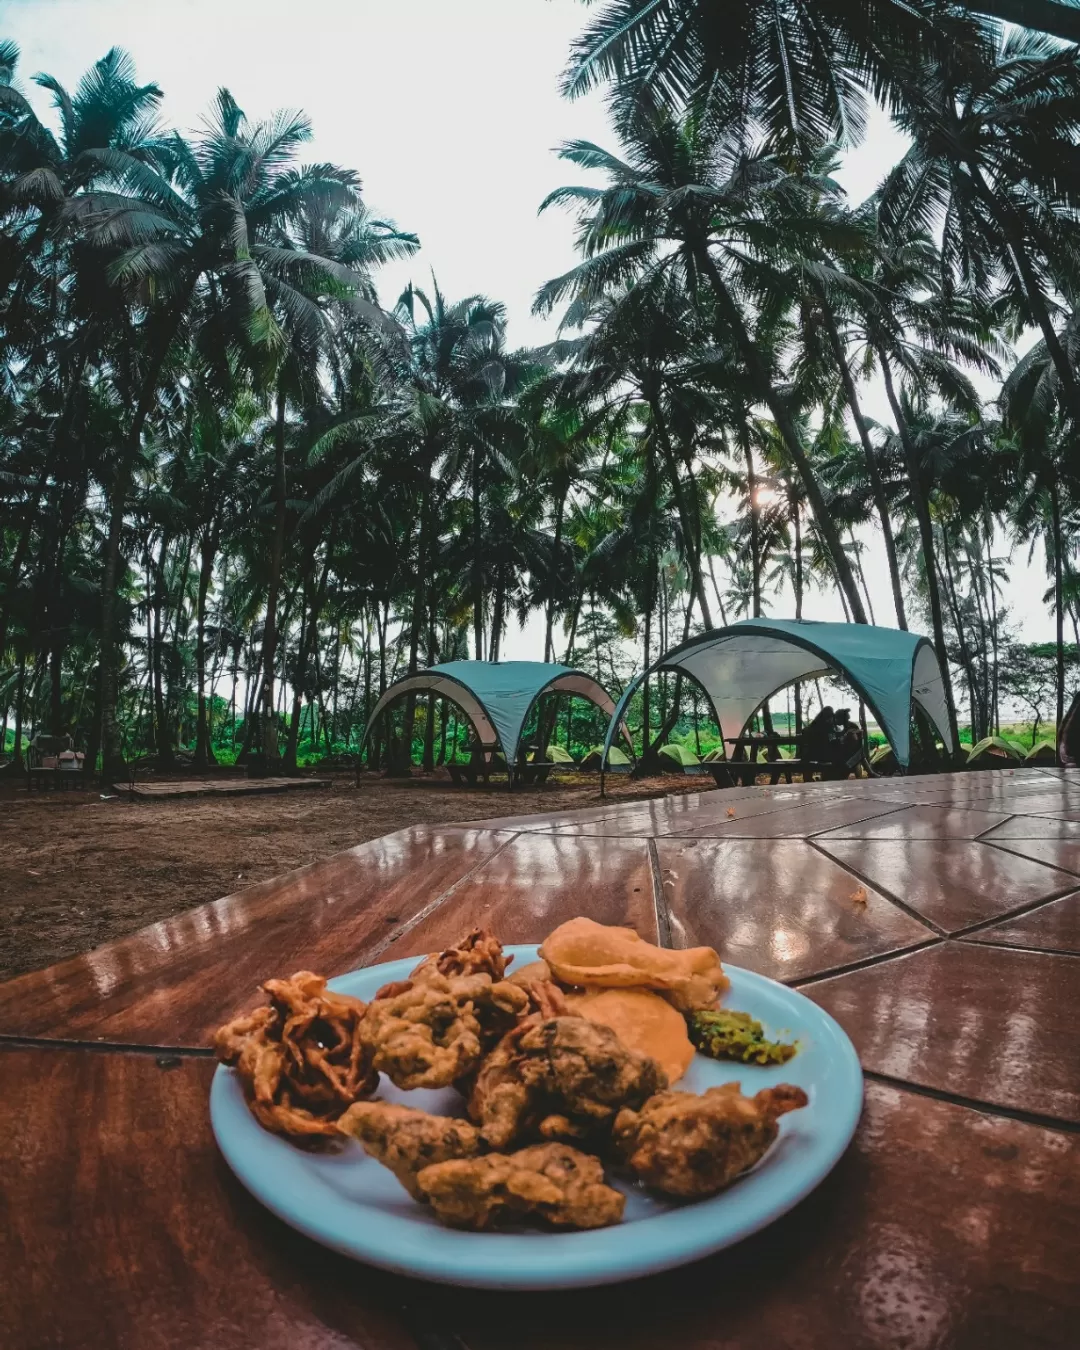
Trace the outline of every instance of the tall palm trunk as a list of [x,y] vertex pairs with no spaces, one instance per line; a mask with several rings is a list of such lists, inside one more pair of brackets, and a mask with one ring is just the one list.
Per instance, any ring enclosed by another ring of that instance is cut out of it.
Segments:
[[982,708],[975,662],[964,626],[960,603],[955,584],[956,566],[950,549],[947,531],[943,526],[941,531],[943,567],[939,561],[940,578],[953,618],[959,654],[969,692],[969,704],[973,743],[983,738],[985,721]]
[[216,523],[203,536],[200,547],[200,567],[197,597],[196,638],[197,720],[194,765],[201,768],[216,761],[212,749],[207,706],[206,683],[206,604],[219,541],[218,528]]
[[162,370],[170,347],[178,332],[187,306],[188,296],[183,295],[165,321],[143,382],[132,421],[119,449],[108,494],[109,520],[102,577],[99,647],[99,715],[103,778],[107,781],[122,768],[123,761],[117,717],[119,690],[120,637],[117,631],[118,595],[122,567],[121,546],[124,519],[135,461],[141,447],[143,433],[156,399]]
[[[801,621],[803,614],[803,597],[804,589],[802,547],[801,516],[798,500],[792,502],[792,514],[794,537],[794,571],[795,615],[796,621]],[[794,685],[794,700],[795,734],[800,735],[802,731],[802,699],[801,682],[796,681]]]
[[965,164],[979,197],[987,211],[996,222],[1005,238],[1014,273],[1021,284],[1030,310],[1041,332],[1051,359],[1060,380],[1063,395],[1074,424],[1080,424],[1080,383],[1051,320],[1049,309],[1035,270],[1027,254],[1026,231],[1009,202],[1007,194],[995,190],[986,181],[977,163],[969,161]]
[[54,433],[49,442],[44,461],[33,486],[22,522],[22,526],[11,561],[3,600],[0,604],[0,661],[6,649],[10,612],[10,603],[15,593],[30,544],[34,525],[41,499],[58,458],[60,446],[64,444],[71,429],[79,404],[78,397],[88,359],[88,347],[84,344],[73,371],[65,404]]
[[14,749],[14,763],[16,770],[22,770],[24,762],[23,758],[22,743],[25,681],[26,659],[25,651],[20,654],[18,662],[15,698]]
[[[554,515],[552,558],[553,570],[558,568],[560,559],[565,507],[568,492],[568,488],[558,494]],[[544,661],[554,661],[554,644],[553,631],[555,600],[553,592],[546,604],[546,617]],[[554,592],[554,576],[550,581]]]
[[483,604],[482,548],[481,494],[480,474],[481,458],[479,446],[474,446],[471,474],[472,521],[473,543],[472,574],[472,587],[475,659],[481,662],[484,658],[484,627]]
[[841,338],[831,309],[823,298],[822,311],[834,356],[863,451],[871,488],[883,535],[893,597],[894,608],[899,628],[906,631],[908,627],[895,542],[885,490],[877,459]]
[[275,516],[271,552],[261,665],[262,671],[262,744],[264,765],[267,770],[277,761],[279,749],[274,690],[274,677],[277,648],[277,614],[286,525],[287,497],[285,445],[286,435],[286,393],[283,369],[279,374],[277,389],[274,444],[275,450]]
[[822,537],[831,555],[839,584],[845,595],[852,615],[856,622],[866,624],[867,617],[851,566],[791,413],[772,381],[764,361],[746,326],[742,312],[729,291],[708,249],[700,250],[701,267],[711,282],[720,311],[729,327],[751,378],[755,396],[763,400],[769,408],[789,454],[798,472]]
[[761,582],[760,533],[760,507],[757,498],[757,482],[752,449],[748,440],[744,439],[743,445],[747,471],[750,529],[751,569],[751,618],[761,618]]
[[1056,726],[1058,735],[1064,721],[1065,705],[1064,611],[1063,584],[1063,549],[1061,507],[1057,475],[1051,470],[1049,488],[1054,559],[1054,571],[1056,666]]
[[697,598],[705,627],[710,630],[713,626],[704,587],[701,564],[700,531],[695,528],[686,500],[678,465],[658,399],[651,395],[648,400],[653,424],[656,429],[669,481],[675,501],[684,543],[684,554],[690,575],[692,591]]
[[956,709],[948,665],[936,553],[928,499],[923,487],[921,474],[908,426],[894,386],[890,362],[883,348],[877,348],[876,352],[884,379],[887,396],[904,452],[909,484],[918,524],[923,555],[935,646],[942,672],[951,740],[950,753],[954,751],[959,742]]
[[164,693],[164,648],[166,621],[163,617],[165,595],[165,573],[168,551],[171,545],[171,537],[167,534],[162,537],[157,565],[155,569],[152,607],[153,613],[153,636],[151,658],[153,689],[152,704],[153,712],[155,753],[160,766],[167,767],[173,763],[172,741],[169,732]]

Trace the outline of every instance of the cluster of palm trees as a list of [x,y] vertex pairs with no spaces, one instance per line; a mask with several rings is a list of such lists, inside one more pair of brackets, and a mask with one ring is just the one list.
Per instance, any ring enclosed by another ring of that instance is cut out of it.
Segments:
[[[608,0],[591,15],[566,72],[569,96],[602,81],[610,91],[612,149],[575,141],[559,152],[590,181],[554,192],[542,206],[576,212],[580,263],[540,289],[536,311],[560,318],[559,339],[538,350],[510,350],[503,306],[480,294],[452,301],[432,282],[382,306],[375,286],[379,264],[416,251],[416,237],[369,215],[353,171],[297,159],[310,130],[302,114],[250,122],[225,90],[193,139],[159,125],[160,89],[141,84],[123,52],[110,51],[70,93],[49,76],[33,77],[53,96],[55,123],[42,122],[19,83],[15,47],[0,48],[0,748],[31,728],[74,733],[108,769],[145,750],[167,763],[183,747],[202,765],[228,750],[294,765],[301,748],[345,747],[390,679],[441,659],[499,657],[509,624],[542,615],[545,658],[584,663],[610,685],[623,675],[619,643],[637,642],[640,661],[696,630],[762,611],[781,587],[800,616],[811,588],[835,588],[850,620],[929,628],[951,665],[950,710],[979,739],[1000,724],[1009,628],[1001,592],[1013,546],[1042,550],[1056,625],[1056,715],[1066,697],[1066,640],[1080,625],[1074,527],[1080,505],[1080,329],[1073,306],[1080,260],[1080,62],[1075,49],[932,0],[702,5],[692,0]],[[849,203],[835,178],[840,150],[858,139],[876,97],[910,143],[868,202]],[[882,535],[892,594],[873,596],[863,573],[868,526]],[[656,708],[647,689],[638,716],[658,745],[680,711],[665,689]],[[434,759],[437,716],[408,703],[404,720]],[[880,389],[888,418],[866,412]]]

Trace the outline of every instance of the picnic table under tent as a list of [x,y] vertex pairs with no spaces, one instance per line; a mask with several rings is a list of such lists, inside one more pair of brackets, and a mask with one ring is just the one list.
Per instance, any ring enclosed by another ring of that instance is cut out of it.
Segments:
[[[584,672],[558,664],[525,661],[493,662],[464,660],[440,664],[395,682],[379,699],[368,720],[358,751],[358,759],[377,721],[389,705],[411,692],[419,695],[436,694],[454,703],[470,721],[478,741],[473,763],[458,770],[472,784],[479,773],[486,780],[499,754],[503,757],[511,786],[516,775],[540,782],[554,764],[533,762],[517,765],[523,728],[537,700],[546,693],[560,693],[587,698],[611,718],[615,712],[615,701],[599,682]],[[624,725],[622,732],[630,742]]]
[[[901,770],[908,768],[911,755],[910,717],[915,706],[923,711],[952,752],[955,748],[951,734],[943,678],[934,647],[927,638],[901,630],[868,625],[763,618],[746,620],[696,636],[670,650],[628,684],[611,718],[605,742],[605,753],[611,745],[631,698],[645,678],[661,670],[682,671],[699,685],[712,705],[723,739],[733,743],[743,736],[752,717],[766,700],[797,681],[836,675],[847,681],[868,706],[887,738]],[[711,766],[717,773],[730,761],[714,761]],[[790,771],[800,761],[784,761]]]

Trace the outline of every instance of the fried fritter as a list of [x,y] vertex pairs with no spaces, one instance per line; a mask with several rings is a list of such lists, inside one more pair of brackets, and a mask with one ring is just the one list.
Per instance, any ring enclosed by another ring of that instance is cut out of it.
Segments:
[[336,1124],[340,1132],[359,1141],[367,1153],[389,1169],[415,1199],[424,1199],[417,1185],[417,1175],[424,1168],[453,1159],[473,1158],[481,1151],[480,1133],[468,1121],[429,1114],[423,1111],[382,1101],[359,1102],[348,1109]]
[[546,1018],[569,1014],[570,1010],[565,993],[554,980],[549,966],[544,961],[534,961],[522,967],[508,977],[509,982],[523,989],[529,997],[529,1013],[537,1013]]
[[367,1009],[362,1034],[372,1052],[374,1065],[402,1089],[445,1087],[473,1072],[488,1049],[495,1044],[528,1008],[528,998],[524,991],[506,981],[493,982],[489,974],[447,977],[428,967],[421,977],[393,986],[394,992],[377,998]]
[[350,1104],[375,1090],[378,1080],[371,1054],[360,1033],[366,1005],[358,999],[328,991],[324,978],[304,971],[287,980],[268,980],[263,987],[270,1004],[221,1027],[215,1037],[215,1049],[221,1062],[234,1066],[254,1115],[267,1130],[297,1138],[336,1137],[335,1121]]
[[568,985],[613,988],[641,987],[658,991],[683,1013],[716,1006],[718,996],[729,984],[715,949],[704,947],[680,950],[666,950],[644,940],[633,929],[603,925],[580,916],[561,925],[544,940],[539,952],[559,981]]
[[628,1050],[612,1029],[577,1016],[533,1017],[525,1019],[498,1044],[481,1066],[469,1097],[469,1116],[479,1124],[482,1137],[490,1147],[499,1149],[527,1136],[584,1138],[603,1130],[622,1107],[637,1107],[668,1085],[663,1071],[655,1061]]
[[808,1098],[801,1088],[785,1084],[760,1091],[752,1098],[742,1096],[739,1083],[734,1082],[710,1089],[700,1096],[683,1092],[663,1092],[649,1099],[640,1110],[626,1109],[617,1114],[613,1129],[613,1141],[620,1156],[636,1178],[662,1194],[683,1199],[700,1199],[716,1194],[762,1158],[778,1135],[778,1118],[787,1112],[807,1106]]
[[506,958],[501,943],[489,931],[481,927],[476,927],[455,945],[439,953],[426,956],[412,972],[410,980],[422,979],[428,971],[450,978],[479,974],[489,975],[494,983],[504,979],[506,968],[513,962],[513,957]]
[[418,1188],[444,1222],[456,1227],[483,1230],[509,1223],[530,1222],[553,1228],[589,1229],[607,1226],[621,1220],[625,1203],[623,1195],[605,1184],[603,1168],[599,1160],[564,1144],[548,1143],[529,1147],[508,1155],[493,1153],[482,1157],[438,1163],[422,1170],[417,1179]]

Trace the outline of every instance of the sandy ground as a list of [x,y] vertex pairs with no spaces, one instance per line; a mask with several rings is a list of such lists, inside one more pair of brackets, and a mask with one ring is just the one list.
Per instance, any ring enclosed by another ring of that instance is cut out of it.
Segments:
[[[358,787],[343,776],[329,788],[243,798],[199,798],[133,803],[118,796],[106,801],[99,792],[27,792],[23,784],[0,784],[0,979],[49,964],[123,936],[176,913],[405,826],[587,807],[599,803],[598,780],[550,784],[541,789],[508,792],[505,787],[462,789],[422,780],[397,785],[372,776]],[[664,778],[644,781],[616,780],[609,795],[640,797],[711,788],[709,780]]]

